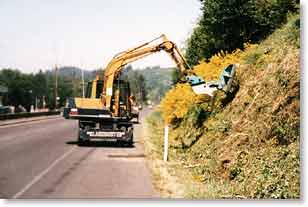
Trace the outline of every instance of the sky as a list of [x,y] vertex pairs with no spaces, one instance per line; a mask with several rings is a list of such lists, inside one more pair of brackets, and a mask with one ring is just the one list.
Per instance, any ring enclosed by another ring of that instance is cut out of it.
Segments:
[[[104,68],[114,55],[119,52],[139,45],[161,35],[163,33],[180,47],[183,47],[188,36],[191,32],[201,13],[199,0],[103,0],[0,0],[0,23],[1,27],[0,36],[0,68],[17,68],[23,72],[36,72],[40,69],[46,70],[52,68],[56,64],[60,66],[75,66],[90,70],[91,69]],[[158,65],[164,67],[175,66],[167,54],[162,52],[132,63],[132,67],[142,67]]]

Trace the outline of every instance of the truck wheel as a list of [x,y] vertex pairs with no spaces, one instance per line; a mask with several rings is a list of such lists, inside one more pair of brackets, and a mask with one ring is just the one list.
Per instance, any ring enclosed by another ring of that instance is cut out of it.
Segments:
[[81,139],[81,135],[80,130],[79,128],[78,133],[77,142],[78,146],[82,146],[84,143],[85,142]]
[[133,144],[133,132],[131,132],[129,137],[126,143],[128,146],[132,146]]
[[78,138],[78,146],[84,146],[89,144],[90,142],[90,140],[85,140]]
[[78,136],[77,141],[79,146],[82,146],[90,142],[89,141],[89,140],[84,138],[84,132],[80,127],[78,131]]

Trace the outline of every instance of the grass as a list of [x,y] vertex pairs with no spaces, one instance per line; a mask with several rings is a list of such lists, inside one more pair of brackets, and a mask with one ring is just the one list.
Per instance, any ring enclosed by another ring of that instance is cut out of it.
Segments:
[[[238,199],[267,198],[300,198],[300,86],[299,15],[290,16],[287,24],[278,29],[258,46],[253,52],[242,58],[244,62],[237,71],[237,76],[240,88],[233,100],[221,110],[216,111],[205,118],[195,111],[186,114],[183,120],[171,129],[170,138],[169,162],[157,164],[151,168],[153,172],[157,177],[157,182],[163,182],[160,188],[163,197],[177,197],[205,199],[225,199],[234,198]],[[163,139],[163,121],[159,112],[155,112],[148,118],[149,134],[146,143],[146,153],[150,155],[152,161],[158,162],[162,159]]]

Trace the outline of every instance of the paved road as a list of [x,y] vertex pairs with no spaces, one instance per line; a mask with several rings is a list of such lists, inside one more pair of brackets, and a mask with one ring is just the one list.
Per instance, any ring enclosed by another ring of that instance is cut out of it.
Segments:
[[[146,166],[142,140],[142,125],[135,125],[134,137],[135,141],[134,147],[123,148],[118,146],[113,143],[108,143],[100,141],[92,141],[90,145],[80,147],[76,145],[76,139],[77,125],[76,121],[70,120],[65,120],[61,118],[42,120],[14,125],[0,126],[0,197],[3,198],[145,198],[158,197],[152,186],[150,174]],[[144,111],[143,116],[147,113],[149,111]]]

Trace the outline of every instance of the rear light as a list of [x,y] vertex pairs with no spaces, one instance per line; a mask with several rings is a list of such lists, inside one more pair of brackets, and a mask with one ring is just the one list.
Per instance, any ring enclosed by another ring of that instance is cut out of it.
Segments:
[[70,112],[69,114],[72,115],[78,115],[78,109],[76,108],[72,108],[71,107]]

